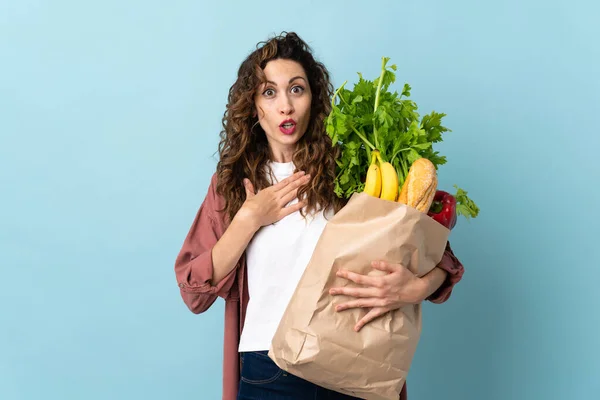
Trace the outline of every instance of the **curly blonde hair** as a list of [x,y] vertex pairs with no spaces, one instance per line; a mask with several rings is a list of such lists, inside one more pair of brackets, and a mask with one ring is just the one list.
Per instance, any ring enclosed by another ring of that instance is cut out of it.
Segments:
[[335,159],[338,153],[325,129],[325,120],[331,108],[331,99],[334,89],[330,81],[329,73],[325,66],[314,59],[311,48],[294,32],[284,33],[267,41],[258,43],[257,48],[244,60],[239,68],[236,81],[229,90],[228,101],[222,121],[223,129],[220,134],[219,159],[217,166],[217,193],[225,198],[225,205],[223,211],[231,221],[246,199],[243,178],[249,178],[256,190],[268,187],[269,182],[265,166],[270,160],[270,151],[265,133],[259,124],[254,99],[258,90],[266,81],[263,70],[269,61],[277,59],[295,60],[304,68],[313,95],[310,114],[310,120],[306,132],[299,141],[292,160],[297,170],[302,170],[311,175],[310,184],[302,187],[298,193],[298,198],[306,200],[306,210],[301,211],[302,215],[331,207],[337,212],[342,206],[343,201],[334,194],[334,182],[336,170]]

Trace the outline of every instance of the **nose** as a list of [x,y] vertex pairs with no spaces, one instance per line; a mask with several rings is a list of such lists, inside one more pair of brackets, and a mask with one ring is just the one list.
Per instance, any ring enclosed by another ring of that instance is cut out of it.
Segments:
[[281,104],[279,105],[280,113],[283,115],[289,115],[293,113],[294,112],[294,108],[291,99],[287,96],[282,96]]

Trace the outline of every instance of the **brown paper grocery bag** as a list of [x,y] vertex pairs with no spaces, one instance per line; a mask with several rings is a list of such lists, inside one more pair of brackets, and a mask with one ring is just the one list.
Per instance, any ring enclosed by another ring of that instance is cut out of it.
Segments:
[[370,400],[397,400],[408,373],[421,333],[421,305],[411,305],[388,313],[364,326],[359,333],[352,329],[361,317],[367,313],[368,309],[354,309],[336,312],[335,306],[350,299],[346,296],[332,296],[328,292],[331,287],[357,284],[334,275],[340,267],[363,274],[372,274],[371,262],[376,259],[404,265],[419,277],[432,270],[442,258],[450,231],[427,215],[403,204],[384,200],[362,193],[354,193],[344,208],[328,221],[309,263],[288,305],[272,341],[269,356],[283,370],[324,387],[353,396]]

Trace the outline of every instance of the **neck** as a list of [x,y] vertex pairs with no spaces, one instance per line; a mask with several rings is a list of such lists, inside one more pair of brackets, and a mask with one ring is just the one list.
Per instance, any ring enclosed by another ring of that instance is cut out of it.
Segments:
[[274,162],[285,163],[291,162],[293,158],[294,148],[281,149],[277,149],[271,148],[271,157]]

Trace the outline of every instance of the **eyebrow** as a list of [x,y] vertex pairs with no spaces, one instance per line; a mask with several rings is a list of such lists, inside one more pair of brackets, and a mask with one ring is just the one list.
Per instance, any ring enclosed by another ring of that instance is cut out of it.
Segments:
[[[288,81],[288,84],[293,82],[293,81],[297,79],[301,79],[305,81],[306,83],[306,79],[301,76],[296,76],[292,78]],[[267,80],[267,83],[270,83],[276,86],[278,85],[275,82]]]

